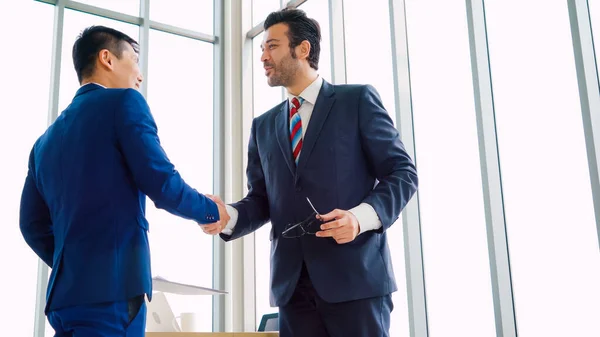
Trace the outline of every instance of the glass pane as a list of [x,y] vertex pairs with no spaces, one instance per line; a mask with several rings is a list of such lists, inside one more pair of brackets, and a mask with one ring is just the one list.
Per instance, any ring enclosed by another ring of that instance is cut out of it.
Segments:
[[319,65],[318,73],[327,81],[331,82],[331,55],[330,48],[331,44],[330,40],[329,9],[328,0],[309,0],[298,7],[305,11],[308,17],[314,19],[319,23],[321,31],[320,54],[318,67]]
[[[346,71],[348,84],[370,84],[374,86],[381,96],[383,103],[391,117],[395,122],[395,104],[391,50],[391,43],[389,13],[389,1],[378,0],[369,2],[361,1],[344,1],[345,38],[346,44]],[[401,336],[409,334],[408,310],[407,302],[403,227],[401,217],[387,232],[397,285],[399,290],[392,295],[394,306],[391,318],[390,336]],[[369,27],[369,44],[375,45],[379,49],[377,62],[371,62],[372,51],[365,47],[365,27]]]
[[79,2],[87,4],[98,7],[107,9],[125,14],[136,16],[139,16],[140,8],[140,0],[76,0]]
[[214,30],[214,11],[213,0],[150,0],[150,18],[151,20],[207,34],[213,34]]
[[[271,308],[269,301],[270,283],[270,244],[269,237],[271,224],[267,223],[255,232],[255,276],[256,320],[257,327],[263,315],[269,313],[277,312],[278,308]],[[261,54],[260,46],[263,40],[264,32],[253,39],[253,111],[253,117],[257,117],[283,101],[283,91],[281,87],[271,87],[267,84],[267,80],[263,66],[260,60]],[[248,139],[244,139],[245,145],[244,149],[246,152]],[[244,180],[245,187],[247,180]]]
[[[9,331],[19,331],[14,335],[33,336],[36,298],[37,267],[39,259],[25,242],[19,228],[20,197],[27,172],[27,165],[30,152],[35,141],[45,130],[47,126],[51,55],[52,51],[52,34],[54,6],[32,1],[13,1],[2,4],[3,8],[0,12],[0,30],[2,34],[4,52],[0,53],[0,63],[5,65],[0,83],[0,109],[3,113],[3,120],[0,124],[0,152],[2,156],[2,173],[0,177],[0,221],[3,225],[0,230],[0,249],[2,253],[0,260],[0,268],[3,276],[0,280],[0,289],[3,289],[3,301],[6,305],[0,307],[0,320]],[[36,29],[31,29],[34,22]]]
[[258,117],[276,105],[280,103],[287,97],[285,94],[285,88],[279,87],[270,87],[267,82],[267,79],[261,58],[261,44],[264,37],[264,33],[261,33],[253,39],[252,55],[253,55],[253,105],[254,117]]
[[[159,137],[167,155],[188,184],[202,193],[213,193],[213,44],[206,43],[157,31],[151,30],[150,37],[148,87],[148,101],[157,124]],[[147,204],[147,217],[150,224],[149,234],[152,257],[152,268],[153,276],[161,276],[169,280],[207,287],[211,287],[213,283],[213,237],[203,233],[197,223],[177,217],[165,211],[156,209],[149,198]],[[166,294],[176,316],[184,312],[198,312],[205,318],[201,331],[208,332],[212,331],[212,298],[208,296],[181,296]],[[173,55],[177,55],[177,61],[173,60]]]
[[[347,82],[354,84],[371,84],[377,89],[386,108],[395,122],[395,103],[391,47],[391,32],[389,17],[389,0],[376,0],[372,1],[344,1],[345,40],[346,44],[346,64]],[[373,48],[365,48],[365,37],[368,33],[369,39],[368,44],[377,48],[377,60],[373,60]]]
[[499,149],[515,305],[519,335],[524,337],[535,336],[600,336],[600,261],[590,182],[568,12],[567,3],[551,1],[512,1],[486,1],[486,17],[488,32]]
[[465,2],[438,0],[435,4],[412,1],[406,7],[416,151],[419,175],[420,207],[429,329],[431,336],[496,337],[490,274],[476,123]]
[[66,9],[64,17],[63,38],[61,65],[60,92],[59,93],[59,113],[67,107],[71,102],[80,86],[77,77],[73,64],[72,51],[74,43],[79,34],[86,28],[93,25],[101,25],[121,31],[132,38],[138,41],[139,31],[139,26],[134,25],[72,10]]
[[281,6],[281,0],[252,0],[252,25],[255,26],[264,21],[271,12],[279,10]]
[[[591,24],[592,28],[592,32],[594,39],[595,54],[597,62],[600,60],[600,0],[588,0],[588,4],[589,8]],[[598,63],[596,69],[598,74],[600,75],[600,70],[598,70]]]

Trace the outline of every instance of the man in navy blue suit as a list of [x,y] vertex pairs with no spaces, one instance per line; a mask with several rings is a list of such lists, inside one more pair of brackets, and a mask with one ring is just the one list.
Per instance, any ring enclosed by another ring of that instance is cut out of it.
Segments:
[[33,146],[21,200],[20,215],[20,228],[27,244],[52,270],[47,291],[45,312],[58,337],[81,337],[144,336],[146,311],[144,296],[151,298],[152,290],[150,264],[150,252],[147,233],[149,225],[145,217],[146,195],[160,208],[178,216],[195,221],[201,225],[218,223],[229,219],[225,209],[186,184],[167,157],[160,144],[157,128],[144,97],[137,90],[143,80],[138,67],[137,42],[121,32],[100,25],[84,30],[75,42],[73,49],[74,66],[81,86],[71,103]]
[[398,219],[400,213],[417,189],[417,174],[414,164],[406,152],[397,132],[375,89],[368,85],[331,85],[317,74],[320,48],[320,29],[317,22],[306,17],[303,11],[295,9],[272,13],[266,18],[261,60],[270,86],[284,86],[289,98],[254,120],[249,141],[247,174],[249,191],[244,199],[226,207],[232,220],[202,227],[207,234],[218,234],[227,241],[236,239],[252,232],[271,220],[271,305],[280,307],[280,337],[359,337],[389,336],[390,314],[393,307],[391,293],[397,290],[385,231]]

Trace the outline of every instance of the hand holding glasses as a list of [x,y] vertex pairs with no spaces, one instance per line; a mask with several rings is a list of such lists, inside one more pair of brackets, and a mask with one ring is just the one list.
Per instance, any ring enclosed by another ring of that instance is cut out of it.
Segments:
[[295,224],[288,224],[282,234],[283,238],[296,238],[300,237],[304,235],[315,235],[315,233],[321,230],[320,227],[323,222],[320,220],[321,214],[318,213],[308,197],[306,199],[311,207],[313,211],[311,215],[307,218],[300,222]]

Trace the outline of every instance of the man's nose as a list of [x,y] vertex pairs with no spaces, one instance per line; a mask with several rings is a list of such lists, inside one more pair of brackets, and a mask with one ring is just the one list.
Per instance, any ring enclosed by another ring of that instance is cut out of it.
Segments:
[[269,55],[267,50],[264,50],[261,55],[261,62],[265,63],[266,61],[270,59],[270,55]]

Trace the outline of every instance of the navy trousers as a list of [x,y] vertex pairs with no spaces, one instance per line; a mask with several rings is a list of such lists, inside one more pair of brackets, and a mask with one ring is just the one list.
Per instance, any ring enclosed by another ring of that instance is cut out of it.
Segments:
[[143,294],[127,301],[103,303],[68,307],[55,310],[48,313],[48,319],[55,332],[55,337],[144,337],[145,333],[146,313],[146,306]]
[[338,303],[328,303],[319,297],[312,284],[305,266],[303,266],[300,278],[291,299],[286,305],[279,308],[279,325],[280,337],[389,337],[390,317],[393,306],[391,294],[385,296]]

